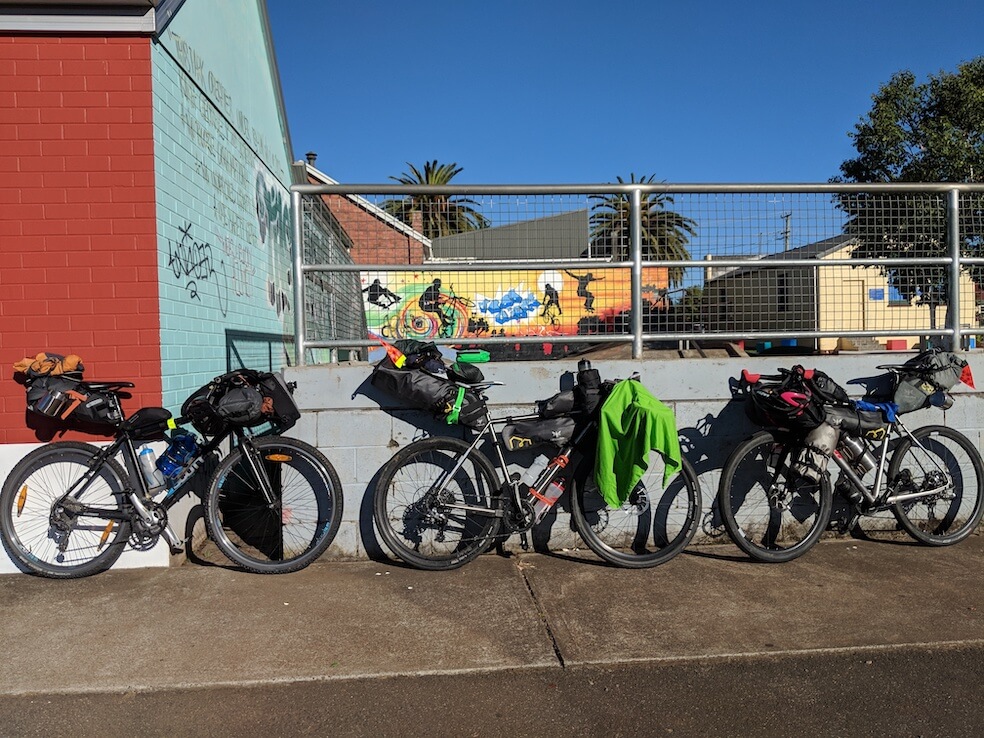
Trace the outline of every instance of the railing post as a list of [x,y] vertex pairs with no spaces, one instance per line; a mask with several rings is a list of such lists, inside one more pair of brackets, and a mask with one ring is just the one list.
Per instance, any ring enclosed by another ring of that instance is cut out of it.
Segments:
[[949,351],[958,351],[961,346],[961,319],[960,286],[961,267],[959,213],[959,190],[952,189],[948,191],[947,208],[947,236],[948,254],[951,259],[948,269],[948,295],[947,328],[951,330]]
[[302,210],[301,193],[293,190],[292,197],[293,239],[292,246],[293,278],[294,336],[295,344],[295,366],[305,366],[305,324],[303,254]]
[[632,359],[641,359],[643,351],[642,269],[642,233],[641,216],[642,202],[641,189],[635,188],[631,192],[630,231],[632,267],[631,276],[631,327],[633,339],[632,344]]

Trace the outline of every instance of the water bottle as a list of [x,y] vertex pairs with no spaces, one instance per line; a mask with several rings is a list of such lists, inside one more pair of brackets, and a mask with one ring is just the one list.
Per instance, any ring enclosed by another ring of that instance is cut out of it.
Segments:
[[164,483],[164,477],[158,469],[157,464],[156,455],[153,449],[148,445],[142,445],[139,451],[138,457],[140,468],[146,482],[149,492],[153,494],[161,489]]
[[178,475],[185,466],[194,456],[198,449],[198,444],[194,435],[180,429],[173,432],[169,446],[156,464],[157,469],[162,473],[164,478],[170,480]]
[[842,433],[839,446],[839,450],[851,462],[854,469],[860,476],[875,468],[876,462],[863,440],[845,433]]
[[532,487],[542,472],[546,467],[549,461],[547,456],[541,454],[535,459],[533,463],[522,476],[520,481],[528,486]]
[[548,511],[562,494],[564,490],[563,481],[560,479],[554,479],[548,486],[542,496],[538,495],[533,507],[536,523],[540,522]]

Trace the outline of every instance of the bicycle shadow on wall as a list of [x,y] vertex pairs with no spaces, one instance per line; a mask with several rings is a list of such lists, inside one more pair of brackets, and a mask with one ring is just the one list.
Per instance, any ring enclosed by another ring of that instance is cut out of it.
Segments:
[[[465,429],[461,426],[450,426],[422,411],[393,406],[393,397],[372,385],[371,375],[364,379],[351,395],[353,400],[360,395],[376,404],[379,410],[402,425],[415,426],[415,431],[406,443],[433,436],[448,436],[463,439]],[[374,500],[378,482],[387,460],[374,473],[362,494],[359,505],[358,528],[359,537],[369,560],[401,567],[412,568],[390,553],[379,539],[374,526],[373,514]],[[386,446],[391,450],[391,459],[402,447],[392,435],[392,430]]]
[[694,426],[678,429],[681,445],[681,452],[693,463],[705,495],[705,509],[702,513],[701,524],[695,542],[683,553],[723,560],[748,561],[746,556],[707,550],[708,545],[730,544],[718,506],[717,492],[720,474],[731,451],[745,438],[759,429],[747,418],[744,399],[737,394],[738,380],[732,378],[728,380],[732,397],[721,411],[716,415],[709,413],[697,421]]

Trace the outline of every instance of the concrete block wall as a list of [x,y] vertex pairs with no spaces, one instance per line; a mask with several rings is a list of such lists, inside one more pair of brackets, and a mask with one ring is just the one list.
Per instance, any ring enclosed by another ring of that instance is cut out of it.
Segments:
[[[305,415],[289,433],[318,447],[334,465],[343,484],[345,510],[339,535],[325,556],[329,558],[360,558],[377,556],[382,550],[372,525],[372,493],[380,468],[402,447],[425,434],[464,436],[464,430],[437,422],[426,413],[406,409],[368,384],[371,364],[355,363],[290,369],[286,376],[299,384],[295,396]],[[603,378],[624,378],[639,370],[646,387],[674,410],[685,454],[695,464],[701,484],[705,524],[695,543],[717,533],[707,524],[723,465],[734,446],[757,429],[746,418],[741,404],[730,402],[729,379],[739,376],[742,369],[771,374],[779,367],[800,363],[826,371],[854,396],[863,395],[863,387],[848,381],[880,374],[877,364],[900,363],[913,354],[878,353],[847,356],[703,359],[664,358],[640,361],[593,361]],[[488,392],[494,416],[533,412],[535,401],[547,398],[571,381],[578,361],[560,360],[551,362],[520,362],[487,364],[482,367],[486,377],[506,384]],[[950,410],[926,409],[904,417],[909,428],[936,423],[955,427],[969,436],[980,450],[984,423],[984,394],[961,386],[955,390],[956,401]],[[553,513],[533,532],[532,543],[537,550],[582,546],[571,528],[565,495],[554,518]],[[965,354],[984,388],[984,354]],[[515,454],[517,468],[530,458]],[[519,540],[514,535],[510,547]]]

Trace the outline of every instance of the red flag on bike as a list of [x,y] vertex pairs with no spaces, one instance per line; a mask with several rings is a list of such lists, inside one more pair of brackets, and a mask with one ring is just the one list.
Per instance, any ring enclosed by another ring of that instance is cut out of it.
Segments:
[[406,361],[406,357],[404,353],[395,346],[385,341],[377,336],[374,336],[375,340],[379,341],[385,349],[387,355],[395,366],[398,368],[402,368]]
[[975,389],[975,387],[971,368],[969,364],[968,364],[963,367],[962,372],[960,377],[960,381],[968,386],[973,389]]

